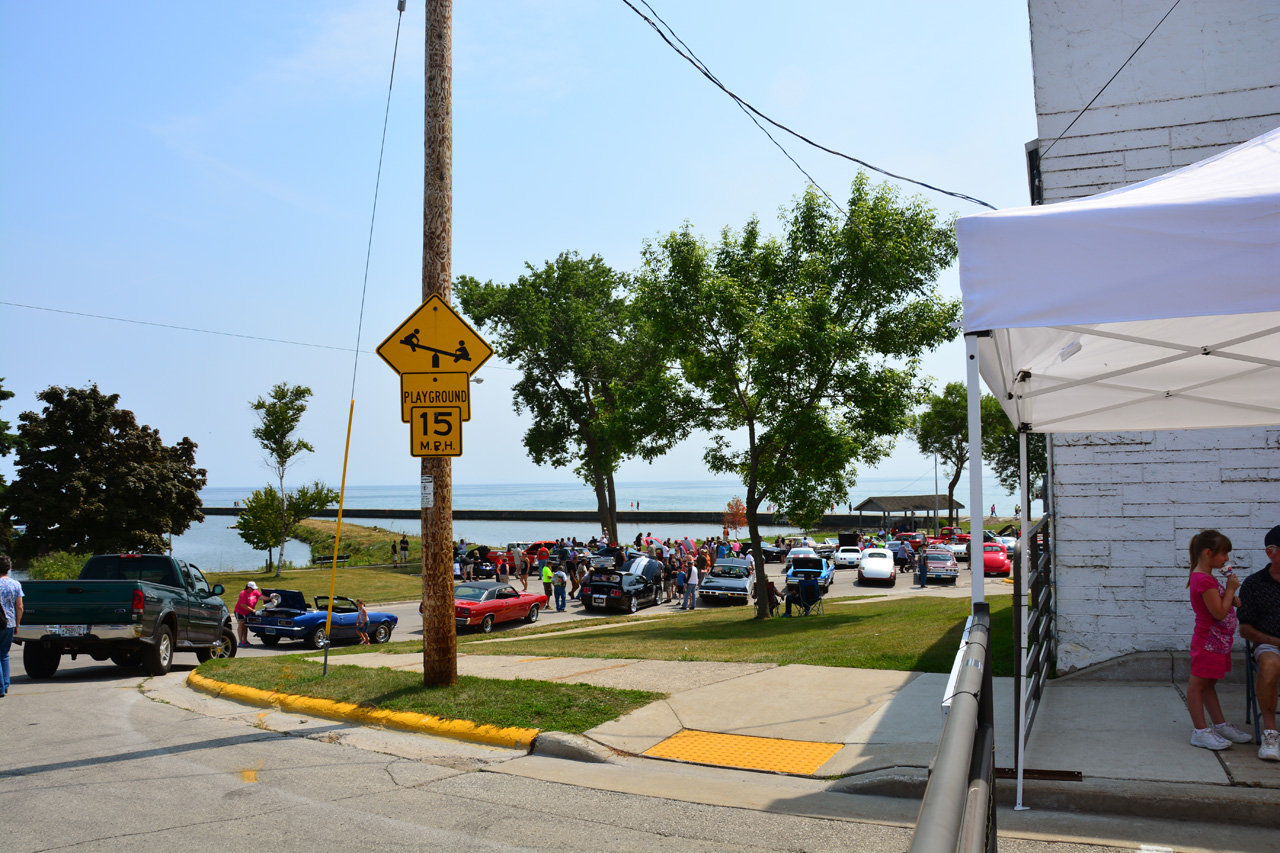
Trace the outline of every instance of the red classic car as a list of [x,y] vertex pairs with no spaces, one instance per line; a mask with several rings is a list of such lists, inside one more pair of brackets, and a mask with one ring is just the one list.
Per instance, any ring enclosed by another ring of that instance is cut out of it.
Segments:
[[493,581],[476,581],[459,584],[455,588],[455,617],[457,629],[478,626],[482,633],[490,633],[495,623],[522,619],[530,623],[536,622],[540,611],[547,603],[547,595],[516,591],[510,584]]
[[1002,544],[994,543],[984,543],[983,548],[983,568],[984,576],[999,574],[1008,575],[1011,570],[1011,562],[1008,556],[1006,547]]

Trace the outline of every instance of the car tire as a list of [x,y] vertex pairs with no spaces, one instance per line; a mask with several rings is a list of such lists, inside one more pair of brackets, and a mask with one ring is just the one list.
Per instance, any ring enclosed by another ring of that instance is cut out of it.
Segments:
[[627,607],[628,611],[633,614],[639,611],[638,597],[632,594],[629,599]]
[[377,624],[373,631],[369,633],[371,644],[384,644],[390,641],[392,633],[392,627],[385,621]]
[[889,584],[890,587],[896,587],[897,573],[894,573],[890,579]]
[[865,581],[864,575],[860,569],[857,574],[856,583],[861,586]]
[[42,648],[39,644],[32,642],[24,643],[23,658],[24,667],[28,676],[33,679],[44,679],[52,677],[58,668],[62,655],[60,650]]
[[201,649],[196,652],[197,660],[202,663],[214,658],[223,659],[234,658],[238,647],[237,638],[230,628],[224,628],[220,636],[219,642],[211,648]]
[[531,624],[536,622],[539,617],[539,606],[536,604],[532,604],[525,618],[525,621]]
[[162,625],[157,630],[154,643],[145,648],[143,654],[144,667],[150,676],[154,677],[163,676],[171,670],[174,649],[172,632],[168,626]]
[[488,634],[492,632],[494,624],[494,618],[492,614],[487,614],[482,620],[479,627],[480,634]]
[[278,635],[271,635],[263,634],[261,635],[257,635],[257,639],[266,647],[275,647],[280,643],[281,637]]
[[305,644],[314,650],[323,650],[329,641],[329,639],[323,624],[315,628],[305,637]]

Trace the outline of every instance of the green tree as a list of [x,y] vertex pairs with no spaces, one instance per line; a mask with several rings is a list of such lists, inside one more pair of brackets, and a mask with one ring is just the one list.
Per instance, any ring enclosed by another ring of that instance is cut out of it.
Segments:
[[463,310],[480,328],[491,330],[498,356],[519,366],[523,374],[513,388],[516,413],[530,413],[523,443],[537,465],[574,466],[575,473],[594,489],[601,526],[617,539],[617,504],[614,475],[622,459],[634,456],[652,460],[668,450],[676,439],[675,414],[668,403],[662,367],[648,358],[645,347],[635,345],[632,307],[625,298],[629,277],[608,267],[598,255],[586,259],[567,251],[539,269],[526,263],[527,272],[511,284],[481,283],[470,276],[460,276],[454,286]]
[[[8,485],[4,476],[0,473],[0,552],[7,553],[12,552],[12,538],[13,532],[12,523],[7,496]],[[0,457],[7,456],[18,446],[19,440],[18,436],[10,431],[11,424],[7,421],[0,418]],[[0,377],[0,403],[12,398],[14,393],[3,388],[4,377]]]
[[[954,491],[969,459],[967,408],[967,386],[961,382],[949,382],[941,394],[930,394],[925,401],[925,410],[913,418],[910,429],[916,440],[921,453],[927,456],[936,454],[942,469],[948,478],[948,525],[955,525]],[[977,508],[977,518],[981,519],[981,508]]]
[[[299,454],[315,450],[307,440],[292,437],[307,407],[307,401],[313,394],[308,387],[278,383],[269,391],[269,398],[259,397],[251,406],[259,418],[259,426],[253,429],[252,434],[267,454],[266,461],[268,468],[278,476],[279,488],[280,543],[288,538],[289,523],[288,496],[284,488],[284,480],[287,469]],[[279,565],[275,574],[279,577]]]
[[[887,455],[922,393],[917,376],[920,355],[953,337],[959,304],[939,297],[933,280],[956,256],[953,225],[918,198],[904,202],[886,184],[874,188],[863,174],[854,181],[847,215],[840,216],[811,189],[784,216],[781,238],[765,237],[754,217],[740,233],[725,229],[714,247],[695,237],[688,226],[645,248],[636,303],[641,306],[654,358],[672,366],[673,390],[688,406],[688,423],[714,434],[704,457],[711,471],[737,474],[746,486],[746,512],[761,590],[766,586],[758,523],[759,506],[767,499],[800,528],[814,525],[829,505],[844,501],[856,478],[856,463],[872,464]],[[768,618],[767,598],[759,598],[757,617]]]
[[166,546],[166,536],[185,531],[191,523],[204,520],[199,492],[206,482],[206,470],[195,467],[196,444],[186,437],[172,447],[164,445],[157,430],[138,425],[132,412],[117,407],[119,395],[104,395],[95,385],[84,389],[50,387],[36,396],[45,405],[42,413],[21,413],[15,480],[8,493],[14,517],[28,526],[16,543],[20,552],[28,556],[48,550],[94,553],[140,550],[158,552]]
[[[333,505],[338,499],[338,493],[319,480],[312,484],[301,486],[282,501],[280,494],[271,484],[255,491],[245,500],[243,509],[234,525],[242,540],[256,550],[268,551],[267,567],[269,571],[273,564],[273,548],[281,547],[281,564],[283,560],[283,543],[292,536],[300,522]],[[279,511],[282,504],[286,507],[286,526],[282,534]]]
[[[1018,432],[994,396],[985,393],[981,401],[982,447],[983,456],[1008,494],[1016,494],[1019,486],[1020,458]],[[1042,498],[1039,487],[1048,471],[1046,435],[1042,433],[1027,433],[1027,448],[1028,470],[1031,500]]]

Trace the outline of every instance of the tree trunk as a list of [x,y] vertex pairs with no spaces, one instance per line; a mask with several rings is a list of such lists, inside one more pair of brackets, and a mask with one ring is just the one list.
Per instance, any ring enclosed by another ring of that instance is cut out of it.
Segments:
[[[423,269],[422,274],[422,301],[437,293],[444,301],[451,303],[451,212],[452,175],[451,60],[451,0],[428,0],[426,6],[426,48]],[[433,477],[433,507],[422,509],[423,682],[426,687],[454,685],[457,680],[456,637],[453,602],[452,549],[452,501],[451,460],[447,457],[424,457],[421,463],[421,475]]]
[[619,542],[618,535],[617,503],[615,483],[612,470],[605,473],[607,495],[608,511],[608,526],[610,533],[610,538],[612,542]]
[[768,590],[768,581],[759,532],[758,512],[764,496],[757,493],[756,462],[755,426],[752,421],[748,426],[748,434],[752,464],[747,486],[747,498],[745,504],[746,515],[751,541],[751,547],[755,560],[756,588],[756,620],[771,619]]
[[282,467],[280,479],[280,493],[282,505],[282,536],[280,548],[280,559],[276,564],[274,577],[279,578],[283,561],[283,555],[288,536],[288,521],[287,498],[284,488],[284,474]]
[[948,512],[949,526],[955,526],[956,522],[954,504],[954,491],[963,472],[963,467],[958,467],[948,484]]

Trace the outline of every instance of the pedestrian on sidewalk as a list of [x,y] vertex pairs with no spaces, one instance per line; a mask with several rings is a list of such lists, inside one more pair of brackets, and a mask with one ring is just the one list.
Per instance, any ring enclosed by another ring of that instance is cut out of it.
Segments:
[[[1231,744],[1248,742],[1252,738],[1225,720],[1216,691],[1216,683],[1231,670],[1230,652],[1237,628],[1237,620],[1234,608],[1239,581],[1228,565],[1232,542],[1217,530],[1205,530],[1193,537],[1189,547],[1191,570],[1188,585],[1195,623],[1190,649],[1191,674],[1187,692],[1187,705],[1194,726],[1190,742],[1194,746],[1215,750],[1227,749]],[[1225,584],[1213,575],[1218,570],[1226,577]],[[1208,727],[1204,719],[1206,710],[1213,725]]]
[[370,644],[368,633],[368,629],[369,617],[364,603],[362,599],[356,599],[357,613],[355,627],[360,640],[360,644]]
[[408,562],[409,543],[406,535],[402,535],[400,542],[400,562],[404,564]]
[[699,552],[689,569],[685,584],[685,590],[681,609],[696,610],[698,586],[702,575],[706,573],[710,564],[709,559],[709,550],[704,546]]
[[541,566],[541,575],[544,593],[550,602],[553,597],[553,571],[549,560],[540,560]]
[[1263,725],[1262,744],[1258,751],[1258,757],[1263,760],[1280,761],[1280,736],[1276,722],[1277,692],[1280,685],[1280,524],[1270,530],[1264,537],[1265,552],[1270,561],[1269,565],[1249,576],[1241,585],[1239,591],[1240,606],[1238,614],[1240,635],[1254,644],[1254,660],[1257,666],[1255,683],[1260,717]]
[[10,668],[9,657],[13,636],[24,614],[24,593],[20,582],[9,577],[11,562],[7,555],[0,554],[0,697],[6,696],[10,686]]

